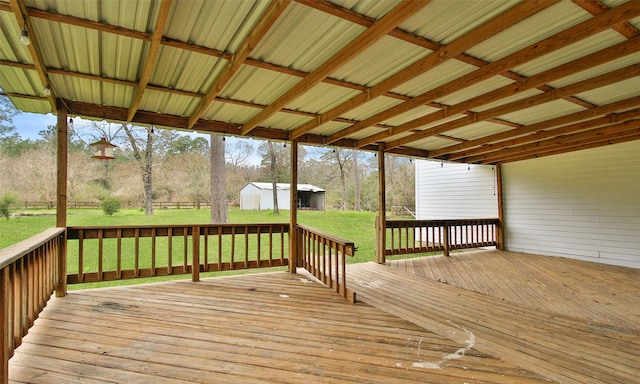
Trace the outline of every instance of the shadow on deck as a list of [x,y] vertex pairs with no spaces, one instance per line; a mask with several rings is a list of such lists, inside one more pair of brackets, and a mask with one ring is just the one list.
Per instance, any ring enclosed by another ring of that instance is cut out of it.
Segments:
[[539,374],[550,380],[571,383],[622,383],[637,382],[640,372],[640,294],[640,270],[611,266],[554,257],[547,257],[509,252],[491,251],[460,253],[448,258],[443,256],[389,261],[384,265],[369,263],[353,265],[348,269],[348,282],[362,301],[457,342]]

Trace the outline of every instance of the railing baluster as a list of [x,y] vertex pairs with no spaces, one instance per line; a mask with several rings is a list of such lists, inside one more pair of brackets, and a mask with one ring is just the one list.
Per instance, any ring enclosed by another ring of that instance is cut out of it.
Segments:
[[116,265],[116,270],[117,278],[120,279],[122,278],[122,229],[118,228],[116,232],[117,240],[117,253],[116,258],[117,256]]
[[248,269],[249,263],[249,226],[245,226],[244,229],[244,240],[245,254],[244,267]]
[[167,275],[172,275],[173,273],[173,229],[172,227],[168,227],[167,235],[168,237],[167,242],[168,246],[167,255]]
[[151,231],[151,276],[155,276],[156,274],[156,228],[152,228]]

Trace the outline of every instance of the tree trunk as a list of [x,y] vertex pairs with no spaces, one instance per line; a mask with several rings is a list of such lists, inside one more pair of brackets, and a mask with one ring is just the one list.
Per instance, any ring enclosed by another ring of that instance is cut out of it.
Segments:
[[211,224],[224,224],[228,223],[228,208],[226,192],[225,148],[225,143],[222,137],[217,135],[212,134],[210,140],[210,171],[211,193]]
[[267,143],[269,144],[270,166],[271,176],[272,180],[273,198],[273,210],[274,214],[279,214],[279,211],[277,195],[277,188],[276,161],[276,155],[273,147],[273,143],[270,141]]
[[354,208],[357,212],[361,210],[360,191],[360,176],[358,166],[358,154],[356,150],[354,150],[352,155],[353,159],[354,181]]
[[153,206],[153,190],[152,186],[153,154],[153,128],[149,129],[148,127],[147,132],[147,137],[145,153],[145,169],[143,173],[143,180],[145,200],[145,215],[154,215]]

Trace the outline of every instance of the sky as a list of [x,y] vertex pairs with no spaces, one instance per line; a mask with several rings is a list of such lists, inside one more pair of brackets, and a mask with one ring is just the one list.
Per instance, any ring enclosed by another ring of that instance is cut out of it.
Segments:
[[17,129],[17,133],[24,139],[38,139],[39,137],[37,133],[47,128],[48,125],[57,125],[57,117],[52,114],[21,113],[13,118],[13,124]]

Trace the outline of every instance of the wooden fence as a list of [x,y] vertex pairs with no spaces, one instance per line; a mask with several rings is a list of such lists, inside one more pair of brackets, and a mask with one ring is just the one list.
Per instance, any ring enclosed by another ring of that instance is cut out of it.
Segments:
[[78,268],[70,269],[67,278],[67,284],[107,281],[170,275],[193,274],[193,280],[198,280],[200,272],[219,271],[280,266],[288,266],[288,223],[276,224],[235,224],[169,225],[106,227],[82,227],[76,226],[68,228],[68,253],[69,265]]
[[323,283],[333,289],[350,302],[354,303],[356,299],[355,292],[346,287],[346,256],[354,256],[355,250],[354,243],[325,233],[310,227],[298,224],[297,230],[299,249],[298,253],[302,262],[302,266]]
[[387,243],[384,255],[396,255],[429,252],[443,252],[447,257],[451,250],[496,246],[500,223],[498,218],[485,219],[437,220],[386,220],[386,237]]
[[[154,201],[153,204],[154,209],[183,209],[210,208],[210,202],[172,202]],[[56,209],[56,202],[30,201],[23,201],[20,206],[21,209]],[[67,207],[76,209],[78,208],[99,209],[101,202],[99,201],[71,201],[67,203]],[[121,206],[124,208],[144,208],[144,203],[129,201],[122,201]]]
[[62,264],[59,256],[63,254],[65,228],[53,228],[14,245],[0,250],[0,361],[2,365],[0,371],[1,383],[8,383],[8,362],[17,347],[22,344],[22,339],[61,282],[59,277],[64,269],[60,269]]

